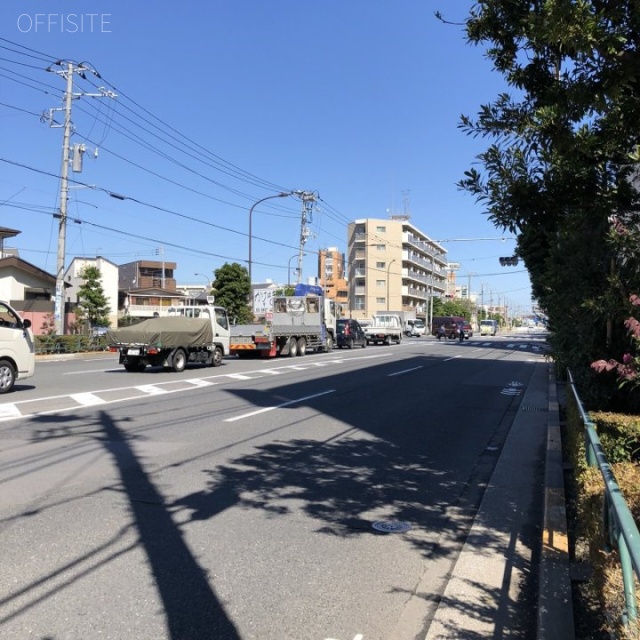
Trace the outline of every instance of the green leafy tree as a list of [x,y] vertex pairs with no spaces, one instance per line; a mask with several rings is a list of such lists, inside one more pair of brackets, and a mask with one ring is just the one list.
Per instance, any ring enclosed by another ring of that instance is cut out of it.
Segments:
[[433,316],[460,316],[469,319],[470,315],[467,303],[456,299],[438,298],[434,298],[433,305]]
[[226,308],[232,321],[241,324],[250,323],[253,318],[251,309],[248,303],[251,291],[247,269],[237,263],[226,263],[214,271],[215,280],[213,286],[215,293],[215,304]]
[[76,314],[78,321],[85,320],[91,326],[109,326],[109,318],[110,308],[101,281],[101,274],[98,268],[94,266],[87,266],[79,275],[85,282],[79,287],[78,298],[78,304],[79,308]]
[[639,140],[640,104],[638,96],[640,25],[640,7],[630,0],[609,3],[596,0],[573,2],[509,0],[485,0],[475,3],[465,23],[469,42],[486,47],[486,55],[511,89],[480,108],[475,119],[463,115],[460,126],[467,134],[491,140],[487,150],[479,156],[481,168],[470,169],[458,184],[476,197],[495,226],[518,235],[516,254],[524,261],[531,278],[533,296],[548,317],[554,354],[561,369],[570,365],[592,403],[602,404],[613,395],[596,383],[589,363],[619,349],[628,339],[621,327],[628,308],[628,290],[638,290],[638,261],[621,270],[620,253],[609,216],[617,213],[638,224],[638,193],[631,183]]

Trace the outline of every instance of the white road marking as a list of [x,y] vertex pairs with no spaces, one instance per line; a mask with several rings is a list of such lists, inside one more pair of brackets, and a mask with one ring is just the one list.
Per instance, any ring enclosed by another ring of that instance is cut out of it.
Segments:
[[156,395],[163,394],[167,393],[167,390],[158,387],[153,385],[142,385],[136,386],[134,388],[150,395]]
[[244,374],[225,374],[226,376],[227,377],[239,380],[250,380],[251,378],[252,377]]
[[462,357],[460,356],[462,355],[457,355],[450,358],[445,359],[443,362],[446,362],[454,359]]
[[78,403],[84,406],[92,406],[105,403],[105,401],[96,395],[92,393],[78,393],[76,394],[70,394],[70,398],[71,398]]
[[18,408],[13,404],[4,404],[0,406],[0,418],[10,418],[19,417],[22,415]]
[[329,390],[319,393],[288,401],[271,407],[267,407],[231,418],[225,419],[224,422],[234,422],[246,418],[268,412],[302,402],[311,399],[319,397],[335,392],[335,390]]
[[190,383],[197,387],[202,387],[213,386],[217,383],[210,382],[206,380],[198,378],[194,378],[196,379],[191,379],[185,380],[185,381]]
[[95,373],[110,372],[121,371],[121,368],[116,368],[114,369],[106,369],[90,370],[86,370],[71,372],[64,372],[63,375],[84,375],[90,373]]
[[399,371],[388,374],[388,377],[394,377],[392,376],[402,375],[413,371],[418,370],[423,368],[422,364],[421,366],[414,367],[409,369]]

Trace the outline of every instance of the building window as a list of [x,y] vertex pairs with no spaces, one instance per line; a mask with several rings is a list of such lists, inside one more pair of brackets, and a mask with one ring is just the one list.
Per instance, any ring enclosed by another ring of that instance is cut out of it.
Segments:
[[381,261],[377,262],[376,263],[376,268],[379,269],[384,269],[386,265],[386,263],[384,262],[379,262]]
[[376,304],[385,304],[386,302],[386,298],[384,297],[377,297],[376,300]]
[[363,296],[355,296],[354,303],[354,310],[365,310],[365,297]]
[[386,227],[384,226],[376,226],[376,232],[381,233],[385,233],[386,231]]
[[384,244],[376,244],[375,247],[377,251],[385,251],[386,249],[386,245]]
[[386,286],[386,281],[384,280],[376,280],[376,286],[378,287],[382,287]]

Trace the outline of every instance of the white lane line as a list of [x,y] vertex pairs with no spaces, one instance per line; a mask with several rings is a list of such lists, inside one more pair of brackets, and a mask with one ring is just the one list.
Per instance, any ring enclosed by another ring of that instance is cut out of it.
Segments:
[[21,417],[21,413],[17,407],[13,404],[9,403],[10,404],[4,404],[0,405],[0,418],[8,418]]
[[283,372],[278,370],[272,369],[264,369],[259,371],[261,372],[259,373],[265,373],[271,375],[282,375]]
[[257,415],[302,402],[311,399],[319,397],[335,392],[333,389],[316,394],[285,402],[271,407],[267,407],[231,418],[225,419],[224,422],[234,422],[239,420]]
[[423,368],[422,364],[421,366],[414,367],[409,369],[399,371],[388,374],[388,377],[392,377],[394,376],[401,375],[414,371],[418,370]]
[[460,356],[462,355],[457,355],[452,357],[451,357],[444,360],[444,362],[446,362],[454,359],[462,357]]
[[213,386],[217,383],[210,382],[206,380],[202,379],[194,378],[196,379],[189,379],[184,381],[192,384],[197,387],[202,387]]
[[86,370],[71,372],[64,372],[63,375],[84,375],[90,373],[96,373],[109,372],[122,371],[121,368],[110,369],[106,369],[102,369],[94,370]]
[[242,374],[226,374],[226,377],[239,380],[250,380],[251,376],[246,375]]
[[70,394],[69,397],[78,403],[84,406],[92,406],[105,403],[105,400],[92,393],[78,393],[76,394]]
[[139,386],[135,386],[134,388],[147,394],[152,395],[166,394],[168,391],[166,390],[153,385],[141,385]]

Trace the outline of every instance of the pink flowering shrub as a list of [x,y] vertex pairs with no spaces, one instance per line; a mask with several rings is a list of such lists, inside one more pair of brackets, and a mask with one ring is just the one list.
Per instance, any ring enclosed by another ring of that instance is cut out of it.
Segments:
[[[640,355],[637,354],[640,349],[640,321],[630,316],[625,322],[625,326],[633,340],[635,353],[625,353],[622,358],[621,362],[614,359],[606,360],[599,360],[592,363],[591,368],[600,373],[613,371],[617,374],[620,386],[630,383],[636,384],[640,384]],[[630,302],[635,306],[640,306],[640,296],[634,294],[630,296]]]

